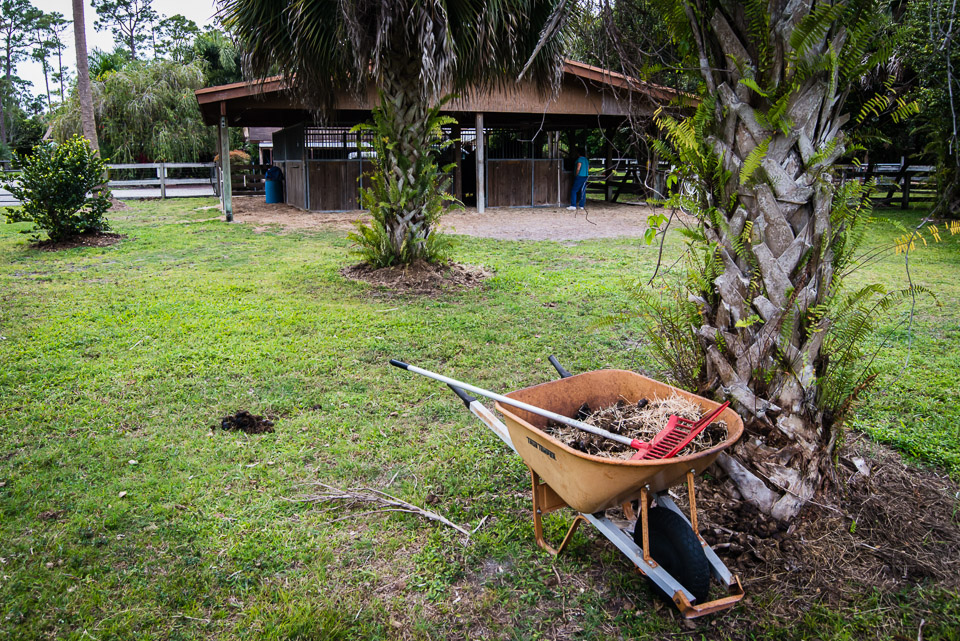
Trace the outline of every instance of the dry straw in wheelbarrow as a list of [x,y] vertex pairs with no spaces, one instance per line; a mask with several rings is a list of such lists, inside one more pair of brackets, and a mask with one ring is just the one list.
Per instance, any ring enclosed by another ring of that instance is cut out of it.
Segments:
[[[651,441],[669,425],[671,415],[692,421],[700,419],[704,413],[699,405],[678,395],[665,398],[642,399],[637,403],[631,403],[621,398],[615,405],[595,410],[584,404],[575,418],[581,421],[619,435],[645,442]],[[570,447],[587,454],[608,458],[631,459],[636,451],[621,445],[615,441],[598,438],[584,432],[550,420],[546,426],[546,432]],[[692,454],[709,449],[725,440],[727,436],[727,425],[721,420],[710,424],[682,449],[682,454]]]

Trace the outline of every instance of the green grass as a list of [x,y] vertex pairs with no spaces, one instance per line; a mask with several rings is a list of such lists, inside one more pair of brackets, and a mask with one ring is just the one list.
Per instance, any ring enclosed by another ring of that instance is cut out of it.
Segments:
[[[648,589],[622,558],[594,534],[578,535],[569,553],[554,561],[533,544],[526,469],[439,384],[386,366],[393,356],[504,392],[554,378],[545,357],[554,352],[571,371],[622,366],[658,375],[657,364],[612,329],[595,330],[595,321],[626,306],[625,283],[652,270],[656,251],[626,238],[575,243],[511,242],[455,237],[456,260],[497,271],[484,289],[425,298],[398,296],[343,279],[337,270],[353,262],[342,232],[254,233],[249,226],[210,222],[209,200],[143,202],[112,215],[112,225],[128,238],[116,246],[43,253],[29,248],[18,224],[0,227],[0,639],[274,639],[437,638],[497,636],[513,639],[689,634],[669,612],[655,613]],[[909,453],[918,462],[939,465],[960,477],[959,393],[960,237],[947,237],[910,255],[913,278],[936,291],[941,307],[925,297],[917,302],[909,369],[901,372],[908,348],[901,310],[886,326],[890,341],[880,358],[889,371],[860,404],[852,425]],[[925,638],[955,638],[960,621],[956,595],[919,587],[899,595],[868,595],[842,612],[816,608],[789,627],[756,611],[740,612],[750,627],[734,630],[698,622],[698,635],[795,639],[836,636],[849,626],[851,638],[916,634],[919,618],[926,618]],[[289,499],[314,491],[303,484],[318,480],[341,486],[375,486],[420,505],[433,493],[440,513],[471,528],[489,518],[467,546],[443,526],[404,514],[348,517],[343,505],[325,513]],[[219,417],[241,409],[277,416],[276,433],[254,436],[210,430]],[[902,258],[891,254],[858,279],[903,284]],[[891,245],[896,229],[880,228],[874,241]],[[569,516],[549,519],[550,533],[558,535]],[[890,215],[908,225],[919,219],[917,211]],[[63,513],[49,521],[39,515],[53,509]]]

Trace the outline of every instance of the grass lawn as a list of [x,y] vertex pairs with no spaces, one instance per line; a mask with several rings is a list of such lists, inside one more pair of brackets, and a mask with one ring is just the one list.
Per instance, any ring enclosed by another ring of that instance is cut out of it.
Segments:
[[[959,637],[959,595],[921,585],[896,595],[868,593],[842,611],[819,607],[782,622],[748,606],[688,625],[653,600],[642,578],[600,535],[582,527],[569,553],[552,560],[533,541],[527,469],[441,385],[386,365],[394,357],[504,392],[555,378],[546,358],[554,352],[571,371],[620,366],[658,376],[658,366],[636,342],[637,333],[595,328],[597,319],[625,308],[625,283],[651,273],[656,251],[628,238],[574,243],[498,241],[455,236],[455,259],[496,270],[484,288],[429,298],[400,297],[341,278],[337,270],[353,262],[343,232],[254,233],[249,226],[210,221],[209,199],[139,203],[111,214],[112,228],[128,237],[117,246],[46,253],[30,249],[16,224],[0,229],[0,639],[114,639],[597,638],[684,635],[738,638],[915,638],[922,618],[924,639]],[[860,405],[850,425],[906,452],[920,464],[936,464],[960,479],[960,236],[912,252],[910,273],[939,297],[918,299],[911,340],[902,321],[906,306],[886,325],[885,374]],[[290,500],[316,491],[316,480],[342,487],[371,486],[432,509],[471,529],[486,520],[467,545],[452,529],[402,513],[363,515],[371,507],[316,506]],[[210,428],[240,408],[276,417],[276,432],[252,436]],[[904,286],[903,258],[890,252],[858,280]],[[879,226],[874,241],[891,247],[896,228]],[[919,212],[895,212],[889,219],[915,225]],[[549,521],[554,536],[570,520],[568,514]],[[680,240],[672,237],[666,252],[675,254]]]

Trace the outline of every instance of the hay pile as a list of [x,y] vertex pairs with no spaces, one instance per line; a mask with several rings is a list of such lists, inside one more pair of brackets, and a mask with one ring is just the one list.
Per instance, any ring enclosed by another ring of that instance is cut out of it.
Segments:
[[[642,399],[635,404],[622,398],[613,406],[594,410],[584,403],[573,418],[616,434],[646,442],[652,440],[657,433],[666,428],[671,414],[695,421],[705,415],[700,406],[678,395],[667,398]],[[636,450],[612,440],[591,434],[550,420],[544,431],[572,448],[584,453],[607,458],[630,459]],[[724,421],[716,421],[702,431],[678,455],[687,455],[708,449],[723,441],[727,434],[727,427]]]

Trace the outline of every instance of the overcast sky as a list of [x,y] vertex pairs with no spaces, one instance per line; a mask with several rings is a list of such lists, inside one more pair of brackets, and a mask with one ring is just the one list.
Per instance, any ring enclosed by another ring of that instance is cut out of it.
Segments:
[[[201,27],[212,23],[212,17],[216,10],[215,0],[154,0],[152,6],[162,17],[180,14],[194,21]],[[113,38],[109,31],[97,32],[94,28],[96,13],[88,0],[85,9],[86,32],[88,51],[97,48],[104,50],[112,50],[114,46]],[[22,61],[17,67],[19,76],[33,83],[33,93],[38,94],[45,91],[41,64],[30,61]],[[67,0],[31,0],[33,5],[44,12],[58,11],[68,19],[72,20],[72,3]],[[64,64],[69,66],[72,76],[76,73],[73,26],[71,25],[65,36],[67,46],[64,52]],[[57,65],[54,57],[52,64]]]

